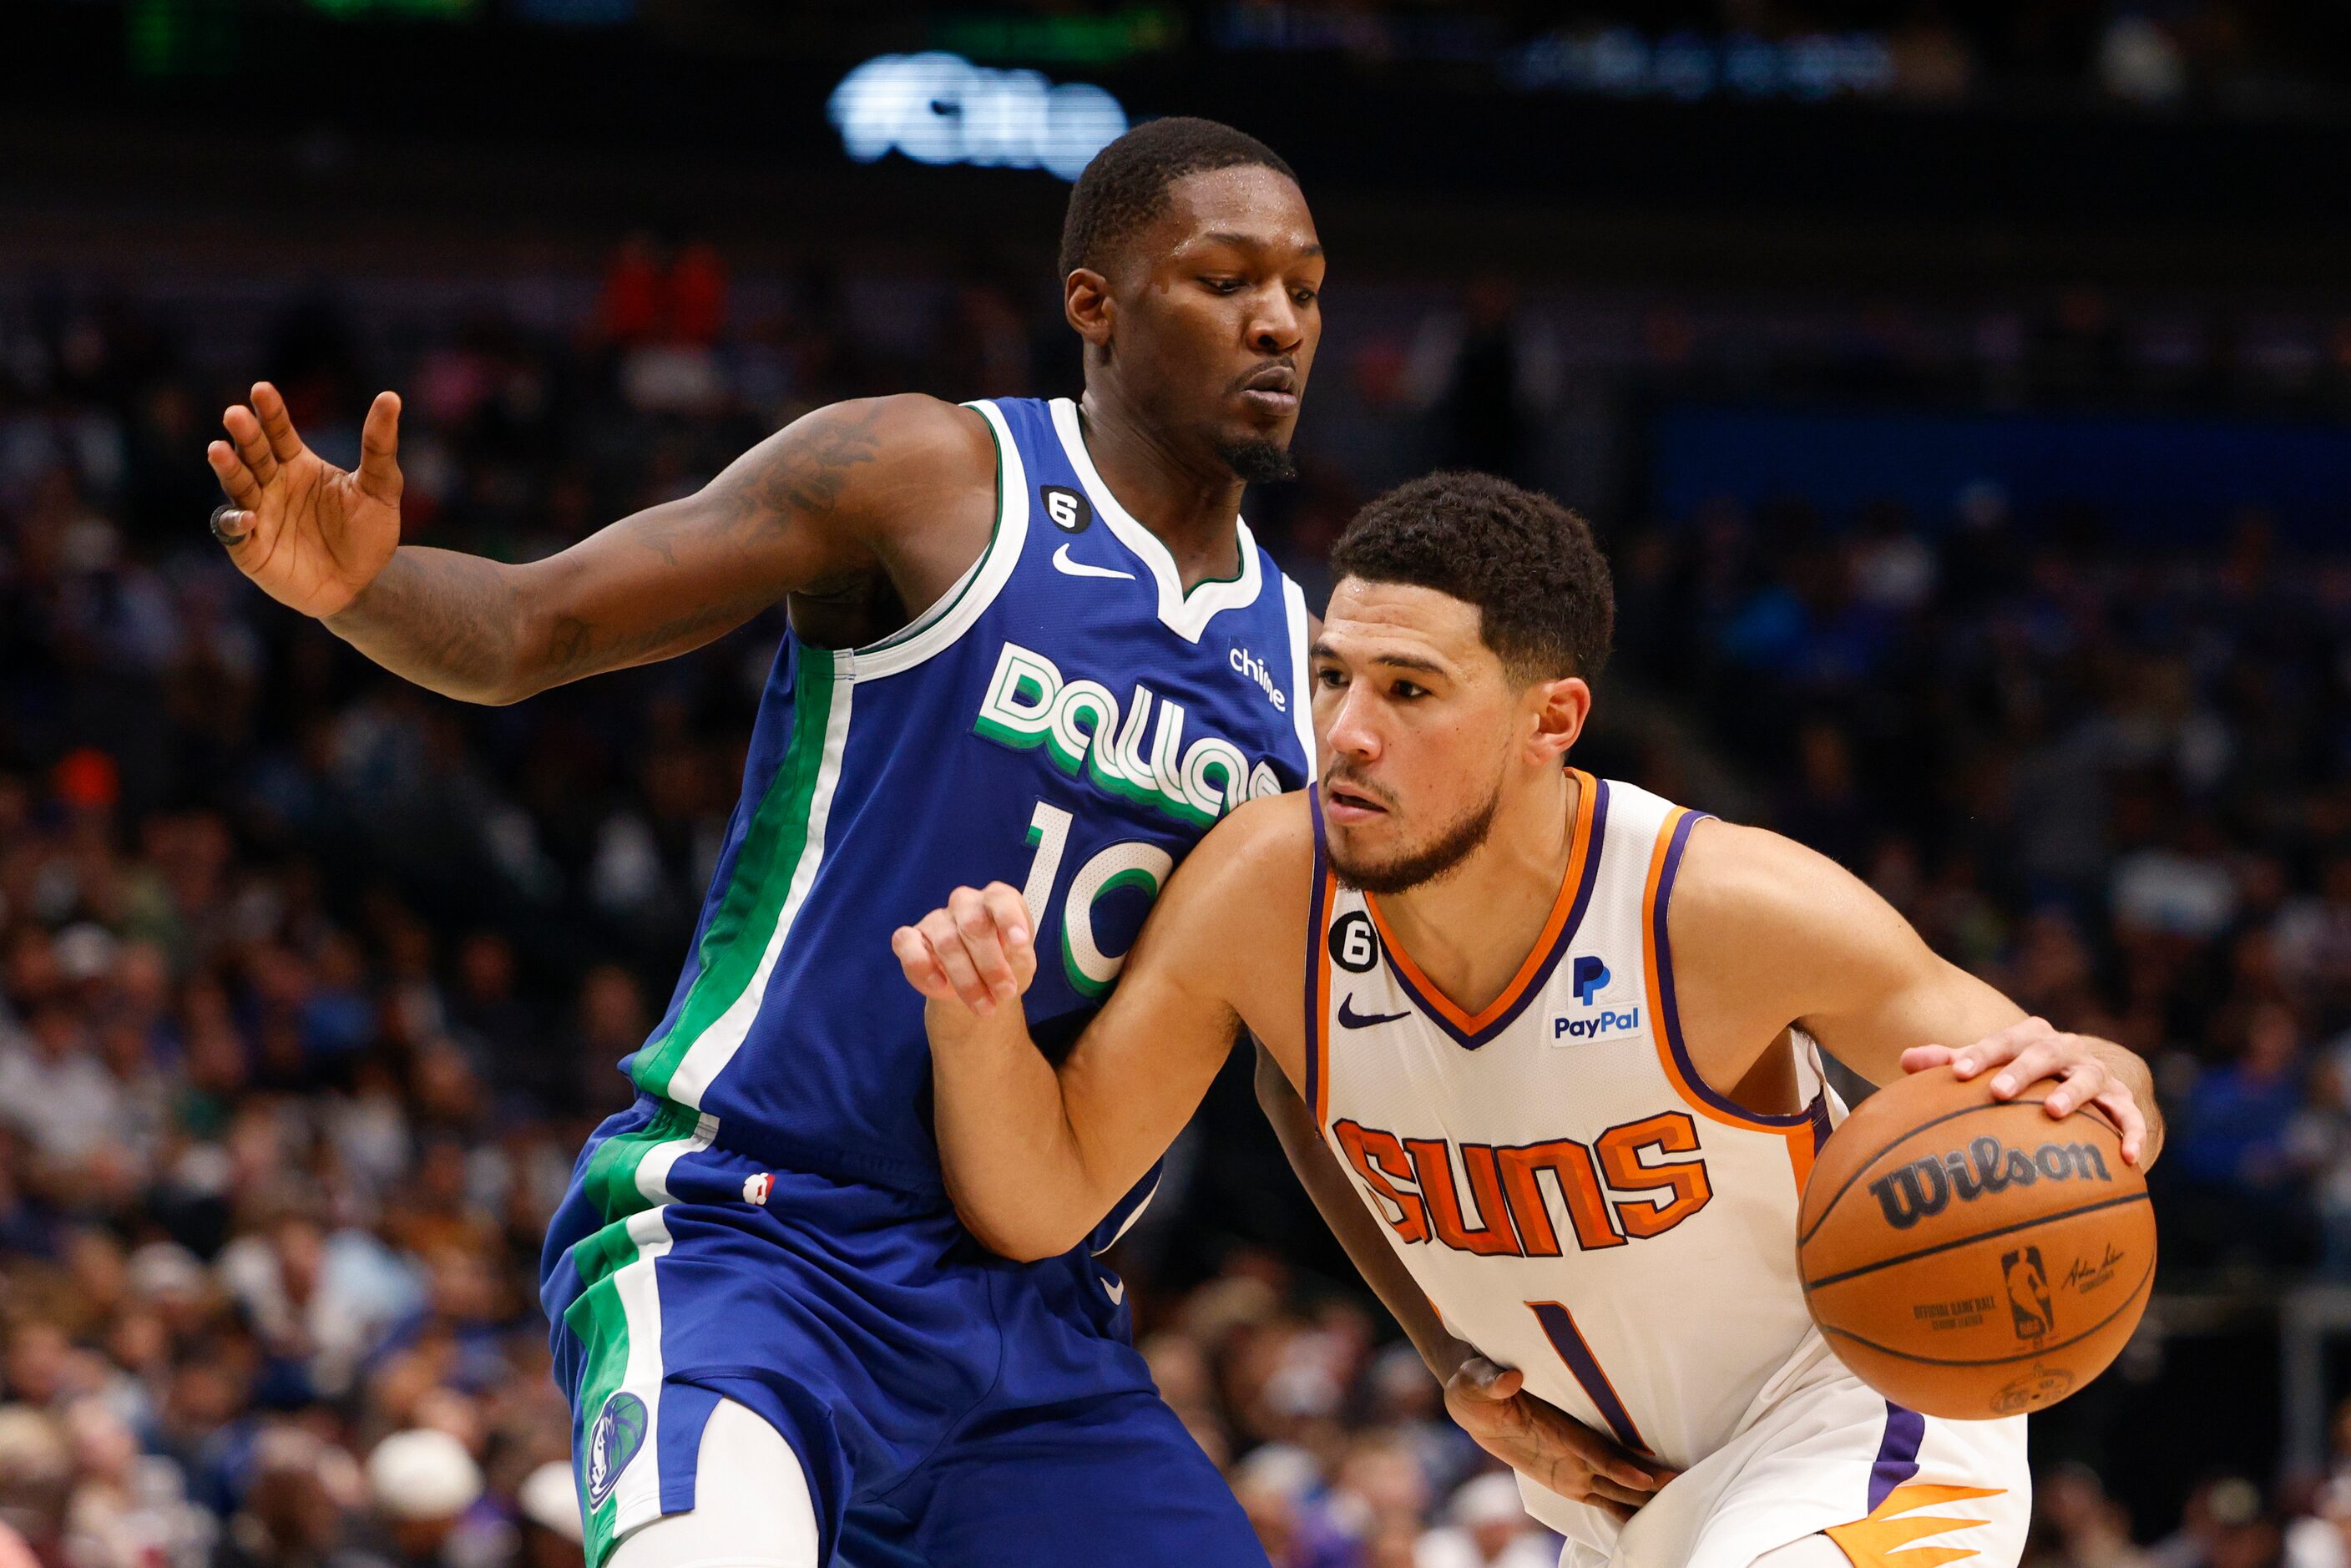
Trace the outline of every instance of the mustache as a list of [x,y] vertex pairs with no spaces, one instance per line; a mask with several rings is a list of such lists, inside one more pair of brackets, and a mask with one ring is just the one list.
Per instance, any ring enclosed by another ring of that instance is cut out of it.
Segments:
[[1261,361],[1236,378],[1228,384],[1228,393],[1236,393],[1249,389],[1251,383],[1270,371],[1278,370],[1288,372],[1294,386],[1297,371],[1296,359],[1293,355],[1283,354]]
[[1353,792],[1367,798],[1383,807],[1392,809],[1395,801],[1391,794],[1351,769],[1334,766],[1322,776],[1319,786],[1326,796],[1334,787],[1343,787]]

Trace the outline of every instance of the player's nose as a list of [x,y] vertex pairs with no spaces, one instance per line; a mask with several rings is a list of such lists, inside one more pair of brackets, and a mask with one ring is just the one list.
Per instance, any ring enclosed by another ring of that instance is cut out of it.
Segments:
[[1322,742],[1330,751],[1368,760],[1376,758],[1383,746],[1368,704],[1361,695],[1364,686],[1358,682],[1348,686],[1332,713]]
[[1303,329],[1301,315],[1286,288],[1277,286],[1257,291],[1246,332],[1249,344],[1257,352],[1271,355],[1293,353],[1303,341]]

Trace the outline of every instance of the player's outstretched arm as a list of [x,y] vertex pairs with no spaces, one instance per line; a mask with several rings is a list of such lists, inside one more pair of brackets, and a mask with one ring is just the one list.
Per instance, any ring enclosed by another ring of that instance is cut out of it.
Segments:
[[[1694,829],[1667,917],[1677,968],[1708,977],[1707,1040],[1765,1042],[1793,1021],[1855,1071],[1877,1084],[1951,1061],[1963,1078],[1998,1068],[1990,1087],[1995,1098],[2011,1099],[2032,1084],[2056,1081],[2043,1100],[2050,1115],[2062,1118],[2095,1103],[2120,1127],[2125,1158],[2145,1166],[2160,1151],[2162,1129],[2147,1062],[2118,1042],[2065,1032],[2032,1017],[1991,985],[1936,955],[1908,922],[1872,889],[1835,862],[1781,834],[1707,821]],[[1738,1082],[1755,1058],[1698,1064],[1717,1088]],[[1683,1019],[1696,1052],[1701,1037],[1686,1003]],[[1707,956],[1692,964],[1682,956],[1700,950]]]
[[1032,1044],[1020,1000],[1035,973],[1034,916],[1009,885],[957,889],[945,906],[893,934],[893,947],[909,981],[928,998],[925,1017],[933,1049],[935,1129],[948,1190],[966,1226],[992,1250],[1022,1261],[1057,1256],[1081,1241],[1170,1145],[1202,1098],[1246,1019],[1260,1029],[1287,1021],[1264,999],[1278,992],[1296,1010],[1311,848],[1301,848],[1303,800],[1292,796],[1248,805],[1214,829],[1176,871],[1127,958],[1115,990],[1057,1071]]
[[[215,515],[214,531],[238,568],[279,601],[316,618],[387,669],[448,696],[485,703],[509,703],[556,684],[688,652],[737,627],[784,595],[874,568],[906,532],[992,499],[993,448],[979,415],[925,397],[869,399],[818,410],[761,443],[694,495],[628,516],[554,557],[520,566],[400,543],[399,398],[381,393],[366,417],[359,468],[341,471],[306,446],[276,388],[263,382],[223,419],[229,439],[212,443],[207,457],[230,502]],[[984,540],[987,519],[977,519],[972,539]]]

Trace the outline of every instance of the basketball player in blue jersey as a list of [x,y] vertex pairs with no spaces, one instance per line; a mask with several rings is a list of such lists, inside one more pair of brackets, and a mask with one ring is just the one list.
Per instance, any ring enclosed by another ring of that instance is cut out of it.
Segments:
[[[1054,958],[1017,889],[965,887],[892,939],[908,980],[929,998],[939,1143],[954,1197],[974,1232],[1013,1257],[1048,1257],[1087,1230],[1180,1130],[1242,1027],[1262,1041],[1311,1142],[1343,1172],[1341,1205],[1375,1221],[1377,1256],[1325,1205],[1352,1255],[1410,1328],[1433,1301],[1444,1327],[1499,1367],[1484,1407],[1611,1433],[1613,1456],[1559,1442],[1551,1463],[1516,1461],[1527,1508],[1566,1538],[1562,1568],[1878,1568],[1906,1560],[2015,1568],[2030,1516],[2023,1419],[1933,1420],[1879,1396],[1837,1361],[1807,1313],[1792,1241],[1812,1155],[1843,1109],[1821,1075],[1821,1048],[1876,1083],[1949,1063],[2002,1099],[2028,1090],[2055,1120],[2095,1107],[2119,1127],[2124,1159],[2150,1161],[2160,1145],[2146,1063],[2117,1043],[2060,1032],[1932,952],[1895,910],[1838,865],[1774,833],[1726,824],[1563,764],[1583,727],[1614,615],[1606,567],[1583,522],[1553,503],[1483,475],[1437,475],[1374,501],[1339,540],[1328,617],[1311,650],[1322,775],[1316,789],[1250,805],[1209,833],[1156,904],[1117,991],[1056,1065],[1023,1032],[1023,998]],[[2146,1289],[2155,1260],[2089,1255],[2040,1306],[2080,1332]],[[2095,1207],[2103,1157],[2072,1166],[2056,1120],[2048,1155]]]
[[1237,515],[1245,482],[1280,478],[1318,340],[1323,253],[1294,175],[1267,147],[1220,124],[1163,119],[1105,148],[1075,185],[1061,241],[1067,319],[1083,340],[1083,399],[952,404],[904,395],[821,408],[758,445],[693,496],[625,517],[549,559],[517,566],[399,543],[398,399],[382,393],[366,418],[359,469],[342,473],[303,446],[275,389],[257,384],[209,455],[228,498],[213,528],[245,573],[392,671],[453,698],[509,704],[553,685],[696,649],[784,598],[791,624],[759,708],[740,800],[667,1015],[624,1066],[639,1097],[590,1140],[547,1242],[542,1287],[573,1427],[590,1568],[1263,1564],[1263,1554],[1222,1479],[1160,1399],[1130,1343],[1121,1285],[1094,1257],[1148,1196],[1147,1177],[1095,1234],[1054,1258],[1009,1265],[961,1229],[939,1175],[920,999],[899,982],[888,936],[958,882],[1020,886],[1055,956],[1027,998],[1040,1038],[1071,1040],[1102,1002],[1162,881],[1213,822],[1250,799],[1299,788],[1311,774],[1303,602]]

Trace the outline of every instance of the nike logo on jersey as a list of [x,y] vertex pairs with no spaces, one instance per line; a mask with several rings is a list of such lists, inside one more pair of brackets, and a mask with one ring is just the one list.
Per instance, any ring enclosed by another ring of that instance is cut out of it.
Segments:
[[1056,570],[1067,575],[1084,578],[1098,578],[1134,580],[1134,573],[1113,569],[1094,566],[1074,560],[1070,555],[1071,546],[1065,542],[1052,555],[1051,563]]
[[1123,1281],[1113,1278],[1105,1278],[1102,1282],[1106,1295],[1113,1305],[1123,1304],[1125,1289]]
[[1085,777],[1108,794],[1155,807],[1179,821],[1205,828],[1244,801],[1281,792],[1280,780],[1267,760],[1251,761],[1234,742],[1208,734],[1186,739],[1186,709],[1138,683],[1124,705],[1105,683],[1065,676],[1052,659],[1008,642],[1003,647],[974,726],[975,734],[1014,749],[1043,748],[1063,772]]
[[1337,1011],[1337,1019],[1343,1028],[1361,1029],[1400,1019],[1409,1016],[1406,1012],[1368,1015],[1357,1013],[1352,1009],[1352,995],[1343,998]]

